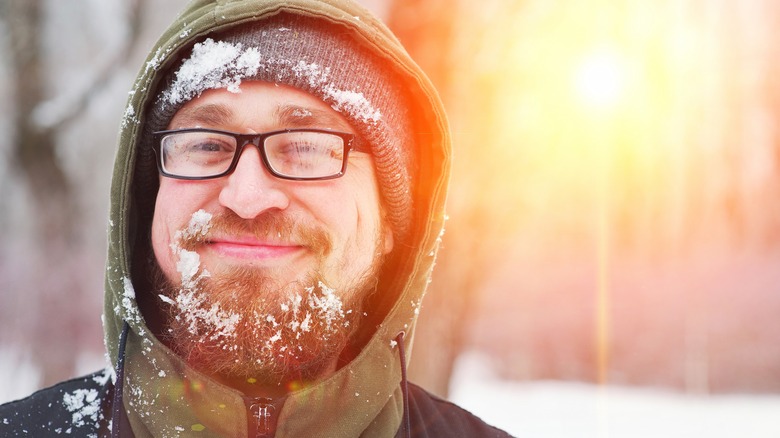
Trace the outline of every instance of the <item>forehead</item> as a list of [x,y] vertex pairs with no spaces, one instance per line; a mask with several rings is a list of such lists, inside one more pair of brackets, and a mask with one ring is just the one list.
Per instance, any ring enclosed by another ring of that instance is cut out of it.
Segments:
[[197,97],[185,103],[174,115],[168,127],[174,129],[193,127],[220,127],[225,129],[260,130],[309,127],[314,127],[322,129],[331,129],[346,132],[355,132],[343,116],[318,98],[306,92],[289,86],[259,81],[244,81],[237,92],[220,89],[207,90]]

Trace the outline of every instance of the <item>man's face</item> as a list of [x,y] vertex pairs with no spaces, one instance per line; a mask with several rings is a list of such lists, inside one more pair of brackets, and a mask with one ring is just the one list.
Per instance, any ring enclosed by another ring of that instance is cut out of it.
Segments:
[[[290,181],[273,177],[263,165],[257,147],[246,146],[234,172],[221,178],[193,181],[161,177],[152,226],[152,248],[167,283],[164,301],[171,307],[169,323],[178,344],[186,358],[214,371],[248,375],[267,371],[266,364],[287,351],[287,362],[296,364],[310,356],[323,356],[317,345],[299,345],[308,335],[310,344],[345,337],[331,332],[338,323],[361,311],[360,300],[372,289],[382,257],[392,249],[392,233],[384,223],[372,158],[367,153],[351,152],[344,177],[318,181]],[[259,133],[289,128],[314,128],[354,132],[346,120],[319,99],[290,87],[255,81],[242,83],[240,93],[212,89],[185,104],[172,118],[168,130],[199,127],[242,133]],[[227,365],[210,363],[234,348],[236,355],[225,359],[234,363],[250,361],[261,366],[223,370]],[[354,328],[345,323],[337,329],[347,333]],[[291,354],[287,349],[308,350],[308,354]],[[264,356],[249,350],[265,350]],[[275,373],[287,372],[276,366]]]

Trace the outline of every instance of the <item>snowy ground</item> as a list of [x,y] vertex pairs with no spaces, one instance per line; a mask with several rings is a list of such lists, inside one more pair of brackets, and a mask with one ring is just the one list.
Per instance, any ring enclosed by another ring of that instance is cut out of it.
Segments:
[[474,354],[466,354],[457,363],[451,394],[453,401],[490,423],[518,437],[639,438],[707,437],[711,438],[730,437],[772,438],[780,437],[780,396],[748,395],[691,396],[670,391],[637,388],[601,387],[586,384],[555,382],[534,382],[524,383],[500,381],[491,376],[487,361]]
[[31,361],[29,357],[21,354],[16,350],[0,346],[0,403],[4,403],[10,401],[23,397],[31,393],[38,388],[41,377],[39,370]]
[[[455,402],[492,424],[505,430],[518,437],[638,438],[743,437],[759,438],[780,437],[780,396],[737,395],[721,396],[689,396],[669,391],[632,388],[598,387],[586,384],[555,382],[535,382],[523,383],[500,381],[492,375],[487,360],[475,354],[466,354],[457,362],[451,396]],[[40,377],[34,367],[27,359],[7,350],[0,349],[0,403],[23,397],[36,389]]]

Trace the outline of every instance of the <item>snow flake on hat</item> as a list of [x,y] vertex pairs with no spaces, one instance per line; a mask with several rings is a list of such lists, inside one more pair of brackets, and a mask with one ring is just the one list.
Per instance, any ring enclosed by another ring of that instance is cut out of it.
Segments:
[[175,74],[175,79],[171,87],[163,93],[162,100],[164,104],[177,105],[192,99],[208,89],[226,89],[231,92],[236,93],[240,92],[240,83],[243,78],[256,76],[260,67],[261,55],[259,51],[253,47],[244,48],[242,43],[216,42],[210,38],[193,46],[192,55],[184,61]]
[[291,68],[296,77],[305,79],[310,87],[321,90],[325,98],[329,99],[332,103],[332,108],[338,112],[348,114],[352,117],[365,123],[374,122],[381,120],[381,112],[372,105],[362,92],[352,91],[338,88],[329,78],[331,72],[329,67],[322,68],[319,64],[313,63],[308,63],[301,60]]

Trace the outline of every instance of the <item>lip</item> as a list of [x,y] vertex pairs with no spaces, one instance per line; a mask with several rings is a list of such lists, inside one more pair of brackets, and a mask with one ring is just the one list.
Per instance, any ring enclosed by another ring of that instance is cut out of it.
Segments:
[[245,260],[271,260],[283,258],[305,250],[305,246],[290,242],[282,242],[259,240],[255,238],[235,237],[225,237],[223,238],[213,238],[206,242],[206,247],[223,257]]

